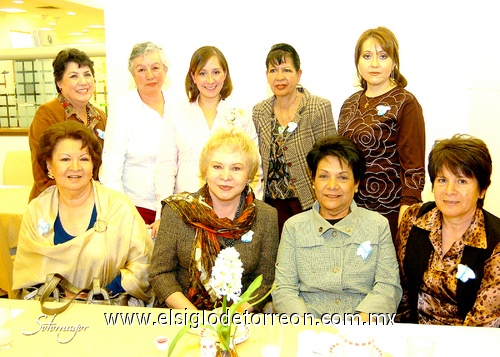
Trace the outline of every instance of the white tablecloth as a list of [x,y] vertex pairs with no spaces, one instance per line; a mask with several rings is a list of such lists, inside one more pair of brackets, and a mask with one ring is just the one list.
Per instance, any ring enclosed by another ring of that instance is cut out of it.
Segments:
[[[157,350],[154,341],[156,337],[162,335],[173,338],[181,326],[171,323],[162,325],[158,322],[162,313],[164,322],[176,312],[181,317],[186,313],[181,310],[74,304],[61,314],[54,318],[52,327],[81,326],[81,331],[76,333],[73,339],[64,345],[56,340],[57,331],[41,331],[42,324],[51,323],[51,317],[43,317],[38,301],[29,301],[0,299],[0,307],[10,305],[17,316],[13,319],[13,346],[1,355],[12,356],[41,355],[53,356],[68,355],[115,356],[152,356],[159,355],[166,356],[166,351],[161,352]],[[431,338],[435,343],[435,357],[451,356],[455,357],[468,356],[478,357],[497,356],[500,350],[500,329],[473,327],[430,326],[407,324],[356,327],[370,330],[375,338],[375,344],[389,356],[402,357],[406,356],[406,340],[412,336],[423,336]],[[297,356],[297,334],[307,329],[313,329],[317,331],[338,332],[336,328],[323,326],[318,322],[318,326],[284,326],[283,335],[282,356],[293,357]],[[251,357],[260,356],[260,333],[263,329],[256,325],[251,325],[249,338],[237,346],[239,357]],[[180,341],[175,350],[173,356],[200,356],[199,347],[199,337],[187,333]],[[112,324],[106,322],[111,313],[115,313],[116,323]],[[60,339],[66,339],[71,333],[66,331],[60,335]],[[27,332],[40,331],[30,336],[23,334],[23,330]],[[122,322],[126,316],[132,323],[128,325]]]

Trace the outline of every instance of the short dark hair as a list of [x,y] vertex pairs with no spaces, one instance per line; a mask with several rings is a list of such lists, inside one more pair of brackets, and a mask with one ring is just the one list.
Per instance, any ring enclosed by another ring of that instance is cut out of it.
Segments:
[[[492,159],[487,146],[482,140],[466,134],[455,134],[452,138],[446,139],[436,140],[428,157],[428,171],[433,188],[436,177],[443,172],[441,171],[445,168],[455,175],[463,175],[469,178],[475,178],[478,182],[480,192],[486,191],[491,184],[492,164]],[[477,204],[480,209],[484,203],[484,198],[480,198]]]
[[192,77],[198,74],[210,59],[214,56],[218,59],[223,71],[225,72],[226,76],[223,86],[220,92],[221,99],[224,100],[232,94],[233,87],[228,64],[224,55],[216,46],[202,46],[193,53],[185,80],[185,90],[189,100],[189,102],[195,102],[199,96],[200,92]]
[[315,178],[319,162],[327,156],[332,156],[344,161],[349,165],[353,172],[355,183],[359,183],[365,174],[366,168],[366,160],[361,149],[357,147],[355,143],[349,138],[337,135],[330,135],[318,140],[306,157],[307,163],[312,175],[313,180]]
[[291,45],[284,43],[280,43],[272,46],[266,58],[266,69],[268,69],[270,64],[275,65],[279,65],[285,62],[285,57],[289,56],[296,71],[298,71],[301,69],[300,58],[296,50]]
[[60,51],[54,60],[52,64],[53,68],[53,72],[56,88],[59,94],[61,91],[59,87],[58,87],[57,83],[62,80],[65,71],[69,62],[75,62],[79,67],[86,66],[90,69],[93,77],[95,77],[94,66],[93,68],[94,63],[88,56],[86,53],[75,48],[68,48]]
[[61,140],[66,139],[80,140],[82,143],[81,149],[87,147],[93,164],[93,176],[96,180],[102,161],[102,147],[94,132],[83,124],[75,120],[67,120],[56,124],[55,124],[46,129],[40,138],[39,145],[36,158],[38,163],[46,175],[48,172],[46,161],[51,159],[54,150],[56,146]]

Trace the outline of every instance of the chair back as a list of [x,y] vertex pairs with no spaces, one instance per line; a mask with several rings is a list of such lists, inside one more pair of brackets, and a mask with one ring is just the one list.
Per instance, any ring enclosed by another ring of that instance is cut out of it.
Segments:
[[7,292],[9,298],[14,298],[16,294],[12,291],[13,275],[13,263],[12,259],[10,255],[10,245],[7,237],[0,236],[0,290]]
[[32,186],[34,182],[32,169],[31,154],[29,150],[20,150],[18,151],[9,151],[6,156],[3,168],[3,185],[28,186]]

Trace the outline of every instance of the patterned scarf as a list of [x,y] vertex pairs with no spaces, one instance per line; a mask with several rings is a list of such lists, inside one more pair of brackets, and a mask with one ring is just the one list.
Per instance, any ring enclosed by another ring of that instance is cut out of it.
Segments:
[[163,201],[169,205],[187,225],[196,229],[196,233],[191,254],[191,260],[189,268],[190,282],[188,293],[188,298],[197,308],[206,310],[214,308],[217,298],[209,285],[213,265],[220,250],[220,246],[217,238],[218,236],[229,239],[236,240],[249,231],[254,221],[255,215],[254,193],[248,184],[242,194],[245,195],[241,214],[233,220],[226,218],[219,218],[213,209],[213,205],[207,183],[199,190],[199,199],[186,192],[173,195]]
[[93,130],[94,128],[101,120],[100,114],[90,102],[86,104],[87,117],[89,117],[84,120],[78,116],[75,109],[71,103],[60,93],[58,95],[58,99],[65,111],[67,118],[74,114],[78,120],[88,127]]

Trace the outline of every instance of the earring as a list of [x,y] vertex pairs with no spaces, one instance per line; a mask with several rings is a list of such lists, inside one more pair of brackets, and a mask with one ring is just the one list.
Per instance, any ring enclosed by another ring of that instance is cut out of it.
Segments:
[[49,171],[47,174],[47,175],[50,179],[54,179],[54,175]]
[[313,183],[311,187],[313,188],[311,189],[315,189],[315,185]]
[[394,84],[396,83],[395,79],[395,75],[394,68],[391,72],[390,77],[390,81]]
[[356,193],[358,193],[358,189],[356,187],[355,192]]

